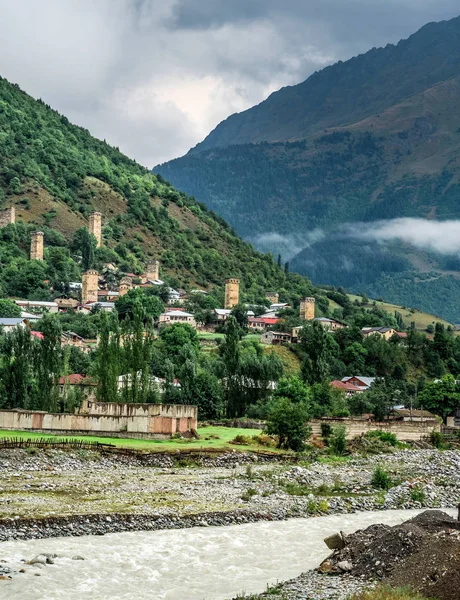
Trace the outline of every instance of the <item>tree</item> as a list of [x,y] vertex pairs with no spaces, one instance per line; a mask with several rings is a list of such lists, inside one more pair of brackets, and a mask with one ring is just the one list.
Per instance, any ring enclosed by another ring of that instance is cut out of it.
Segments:
[[86,227],[82,227],[75,232],[72,244],[72,251],[77,254],[81,255],[81,264],[82,270],[86,271],[88,269],[93,267],[97,245],[97,240],[95,236],[89,232]]
[[248,319],[247,308],[241,304],[236,304],[232,309],[231,313],[236,320],[238,324],[242,330],[246,330],[248,325]]
[[31,408],[32,403],[35,390],[35,383],[33,375],[33,341],[28,328],[22,327],[17,327],[12,331],[7,333],[0,338],[0,354],[1,358],[0,369],[0,387],[1,393],[0,398],[1,406],[8,409],[15,408]]
[[328,379],[332,360],[336,357],[339,351],[339,347],[330,333],[317,321],[313,321],[308,323],[302,328],[300,338],[301,349],[305,352],[306,356],[302,365],[302,372],[303,378],[311,384],[325,381]]
[[17,318],[21,317],[21,309],[18,305],[11,301],[7,299],[0,299],[0,317],[5,318]]
[[304,449],[306,440],[311,436],[311,429],[307,424],[309,416],[308,409],[305,403],[293,402],[288,398],[284,398],[280,397],[275,399],[271,404],[267,419],[267,434],[278,436],[278,448],[291,449],[298,452]]
[[148,320],[142,307],[135,305],[133,318],[124,319],[122,327],[122,373],[124,377],[124,385],[122,391],[123,402],[139,403],[154,402],[156,398],[155,388],[152,384],[151,369],[151,362],[154,336],[153,331],[153,322]]
[[458,385],[452,375],[444,375],[441,380],[427,383],[421,393],[419,394],[418,399],[420,406],[439,415],[445,419],[450,412],[460,406],[460,385]]
[[303,403],[307,406],[309,406],[311,399],[311,391],[308,385],[307,385],[298,377],[285,377],[279,380],[277,387],[273,394],[275,398],[282,397],[287,398],[295,403]]
[[128,293],[118,298],[115,303],[118,314],[121,320],[128,318],[133,319],[136,307],[138,307],[145,314],[145,318],[157,320],[164,310],[164,305],[158,296],[149,295],[141,288],[128,290]]
[[241,384],[240,375],[241,363],[240,340],[240,329],[235,317],[230,316],[227,322],[224,342],[220,345],[219,350],[223,366],[223,373],[225,384],[225,405],[227,417],[233,417],[242,416],[240,400],[241,400]]
[[165,353],[173,362],[178,360],[182,348],[187,344],[191,344],[195,350],[199,350],[199,339],[196,330],[190,325],[186,323],[175,323],[169,326],[166,326],[161,330],[159,335],[162,347]]
[[120,330],[117,317],[113,313],[109,316],[106,312],[102,311],[99,316],[100,320],[100,333],[99,344],[96,357],[95,374],[97,378],[97,383],[96,396],[99,402],[116,402],[118,399],[118,384],[121,373]]
[[46,314],[43,318],[41,324],[41,330],[43,334],[43,338],[35,345],[36,351],[35,367],[37,375],[37,395],[36,408],[41,410],[56,411],[58,406],[58,381],[63,369],[63,356],[61,348],[61,342],[62,332],[59,320],[56,315]]

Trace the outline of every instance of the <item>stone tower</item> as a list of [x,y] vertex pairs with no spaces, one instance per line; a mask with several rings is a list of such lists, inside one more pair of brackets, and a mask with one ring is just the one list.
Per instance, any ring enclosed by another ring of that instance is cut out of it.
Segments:
[[236,278],[230,278],[225,280],[225,304],[224,309],[230,309],[239,303],[239,290],[240,280]]
[[98,271],[93,269],[89,269],[82,274],[82,305],[94,302],[98,302],[98,288],[99,276]]
[[102,214],[99,212],[92,212],[89,217],[89,232],[95,236],[97,241],[97,247],[100,248],[102,244]]
[[300,308],[300,319],[310,321],[315,318],[315,297],[306,297],[301,299]]
[[40,231],[36,231],[31,233],[31,237],[30,260],[43,260],[44,256],[44,233]]
[[156,260],[152,260],[146,265],[146,269],[143,278],[146,281],[154,281],[159,279],[159,270],[160,264],[159,260],[154,259]]
[[125,276],[120,280],[119,291],[120,296],[123,296],[128,293],[128,291],[132,289],[132,281],[130,277],[126,276]]
[[266,292],[266,298],[272,303],[270,304],[274,304],[278,303],[279,299],[279,293],[275,292]]
[[14,224],[16,215],[15,212],[15,208],[16,207],[12,206],[4,210],[0,211],[0,227],[5,227],[10,224]]

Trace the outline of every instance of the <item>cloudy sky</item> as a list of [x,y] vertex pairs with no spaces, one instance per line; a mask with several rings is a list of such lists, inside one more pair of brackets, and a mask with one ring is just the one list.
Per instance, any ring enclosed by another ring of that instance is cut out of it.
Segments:
[[40,97],[78,124],[88,128],[97,137],[103,138],[148,167],[183,154],[227,116],[256,104],[279,87],[300,82],[313,72],[331,63],[408,36],[428,21],[452,18],[460,13],[459,0],[0,0],[0,75],[16,83],[33,96]]

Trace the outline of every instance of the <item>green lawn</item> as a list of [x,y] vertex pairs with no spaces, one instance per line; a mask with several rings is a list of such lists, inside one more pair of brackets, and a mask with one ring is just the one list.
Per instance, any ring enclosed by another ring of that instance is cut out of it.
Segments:
[[238,435],[249,437],[260,434],[261,430],[224,427],[212,427],[199,427],[200,440],[147,440],[123,438],[114,438],[91,436],[58,436],[33,432],[22,431],[0,430],[0,440],[6,438],[35,439],[48,439],[52,440],[63,439],[82,440],[88,442],[96,442],[116,445],[122,447],[138,449],[154,452],[160,452],[191,448],[211,448],[242,451],[247,450],[271,450],[256,444],[246,445],[234,445],[229,442]]
[[[225,337],[223,333],[214,333],[202,332],[198,332],[198,337],[199,339],[208,340],[213,340],[224,339],[224,336]],[[243,340],[259,340],[261,336],[260,335],[260,334],[253,333],[249,333],[243,337]]]

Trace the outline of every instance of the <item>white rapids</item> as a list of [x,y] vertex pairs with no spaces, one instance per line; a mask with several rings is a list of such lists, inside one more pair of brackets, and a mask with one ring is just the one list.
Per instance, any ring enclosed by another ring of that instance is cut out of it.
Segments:
[[[339,530],[349,533],[376,523],[395,525],[421,512],[417,510],[391,510],[297,519],[275,522],[261,522],[232,526],[108,534],[104,536],[63,537],[38,540],[0,542],[0,558],[13,567],[22,567],[21,559],[30,559],[41,553],[55,553],[69,558],[55,558],[55,564],[40,568],[27,565],[25,574],[15,574],[11,581],[0,581],[0,599],[5,600],[143,600],[224,600],[243,592],[256,593],[264,591],[267,585],[298,576],[302,572],[317,566],[329,553],[322,539]],[[70,560],[75,554],[84,557],[84,561]]]

